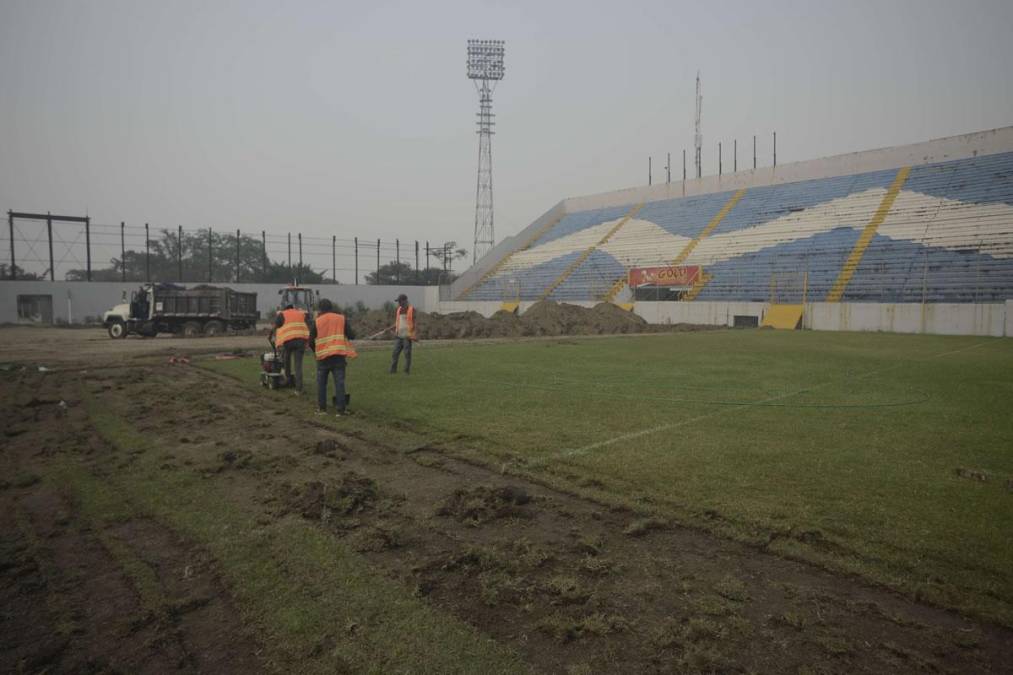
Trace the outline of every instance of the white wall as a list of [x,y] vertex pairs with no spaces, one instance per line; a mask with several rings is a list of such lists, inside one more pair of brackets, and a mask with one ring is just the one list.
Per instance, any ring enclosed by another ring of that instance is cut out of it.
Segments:
[[[86,317],[100,317],[103,312],[120,303],[123,291],[129,293],[140,286],[140,282],[83,282],[17,281],[0,281],[0,323],[17,323],[17,295],[52,295],[54,321],[61,322],[72,319],[74,323],[83,322]],[[379,309],[387,302],[394,302],[398,294],[404,293],[419,310],[430,311],[438,301],[438,288],[420,286],[325,285],[310,285],[309,288],[320,291],[320,295],[342,305],[352,305],[361,300],[369,309]],[[272,315],[278,304],[280,284],[214,284],[232,288],[238,291],[258,293],[257,304],[263,318]],[[189,287],[197,284],[185,284]]]
[[844,331],[874,331],[952,335],[1013,336],[1007,328],[1009,301],[1005,303],[983,304],[935,304],[847,303],[812,303],[808,305],[804,320],[805,327],[815,330]]
[[704,325],[734,326],[734,315],[757,316],[760,322],[766,307],[766,303],[742,302],[659,302],[641,301],[635,303],[633,311],[650,323],[655,324],[669,324],[684,323]]
[[[806,329],[828,331],[868,331],[954,335],[1013,336],[1013,300],[1003,303],[981,304],[811,303],[806,306],[802,324]],[[755,316],[761,323],[769,304],[757,302],[654,302],[643,301],[635,303],[633,311],[651,324],[674,324],[683,323],[732,327],[736,315]],[[440,313],[475,311],[488,318],[501,308],[499,301],[479,302],[441,302],[436,307]],[[518,310],[522,314],[535,302],[522,302]],[[573,302],[577,306],[592,307],[597,302]]]

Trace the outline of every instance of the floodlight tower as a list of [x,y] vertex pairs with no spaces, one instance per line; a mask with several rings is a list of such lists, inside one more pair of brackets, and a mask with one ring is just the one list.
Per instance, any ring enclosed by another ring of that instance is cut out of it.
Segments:
[[695,124],[695,163],[697,178],[702,178],[702,139],[701,124],[702,98],[700,74],[698,70],[696,81],[696,101]]
[[474,81],[480,103],[477,123],[479,139],[479,155],[477,177],[475,223],[474,231],[473,264],[494,245],[493,194],[491,143],[493,132],[492,94],[498,81],[504,78],[504,42],[500,40],[468,40],[467,51],[467,77]]

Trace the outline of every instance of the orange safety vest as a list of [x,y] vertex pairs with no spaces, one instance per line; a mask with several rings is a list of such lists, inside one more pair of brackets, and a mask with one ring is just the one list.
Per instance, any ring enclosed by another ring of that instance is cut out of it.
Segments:
[[318,316],[315,321],[317,335],[315,341],[315,354],[317,360],[322,360],[332,356],[342,355],[349,359],[355,358],[357,354],[351,343],[345,336],[345,317],[340,314],[327,312]]
[[[416,340],[415,324],[414,319],[414,306],[409,305],[406,312],[406,318],[408,325],[409,340]],[[403,310],[399,304],[396,309],[395,320],[395,334],[398,327],[398,323]]]
[[285,310],[281,313],[284,318],[284,324],[276,329],[275,341],[276,345],[280,347],[289,341],[296,339],[308,340],[310,335],[308,326],[305,322],[305,312],[294,308]]

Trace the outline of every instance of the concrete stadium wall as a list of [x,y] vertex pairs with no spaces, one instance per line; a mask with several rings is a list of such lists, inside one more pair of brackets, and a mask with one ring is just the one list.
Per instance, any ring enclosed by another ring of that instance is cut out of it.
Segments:
[[683,323],[705,325],[734,326],[734,316],[739,315],[755,316],[761,321],[766,307],[766,303],[736,302],[645,302],[635,302],[633,311],[649,323],[656,324],[674,324]]
[[1013,151],[1013,126],[934,140],[921,143],[858,152],[770,167],[765,167],[683,181],[646,186],[640,186],[592,195],[567,198],[563,202],[566,213],[644,202],[648,202],[778,184],[817,179],[967,158]]
[[[30,281],[0,281],[0,323],[17,323],[17,295],[48,295],[52,297],[54,322],[83,323],[87,317],[101,317],[103,312],[120,303],[123,291],[129,293],[139,287],[139,282],[72,282]],[[421,286],[321,285],[310,285],[309,288],[320,291],[320,295],[342,305],[354,304],[361,301],[370,309],[379,309],[387,302],[393,302],[399,293],[404,293],[419,310],[430,312],[438,301],[438,288]],[[258,307],[263,318],[272,315],[278,303],[280,284],[215,284],[246,292],[256,292]],[[189,287],[197,284],[185,284]]]
[[976,304],[858,303],[812,303],[808,305],[803,322],[805,327],[815,330],[842,331],[873,331],[948,335],[1013,336],[1007,329],[1009,301],[1005,303]]
[[[808,303],[802,324],[805,329],[827,331],[863,331],[952,335],[1013,336],[1013,299],[1004,303],[980,304],[833,303]],[[635,303],[633,311],[651,324],[675,324],[682,323],[733,327],[736,315],[755,316],[761,323],[770,304],[757,302],[654,302],[643,301]],[[467,302],[437,302],[432,310],[445,314],[456,312],[474,311],[488,318],[501,308],[500,301]],[[521,302],[519,311],[522,315],[535,302]],[[598,303],[591,301],[568,303],[590,308]]]

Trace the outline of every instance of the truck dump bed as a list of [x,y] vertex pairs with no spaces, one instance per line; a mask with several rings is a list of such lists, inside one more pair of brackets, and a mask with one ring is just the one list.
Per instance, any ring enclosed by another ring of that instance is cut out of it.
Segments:
[[190,289],[163,286],[154,289],[155,305],[153,316],[168,317],[216,318],[229,321],[242,320],[254,321],[260,317],[257,308],[257,294],[240,292],[227,288],[208,286],[200,286]]

